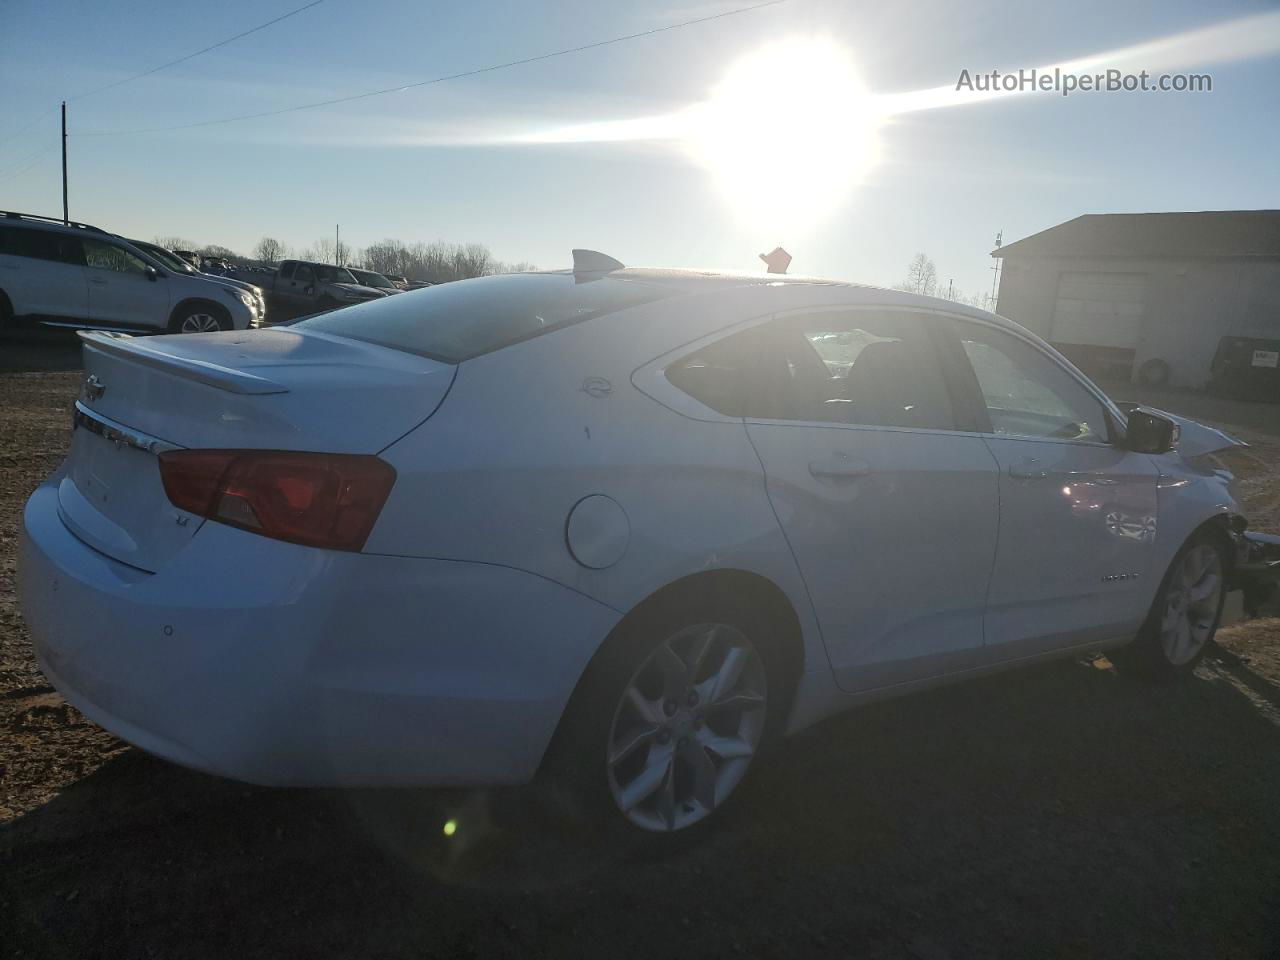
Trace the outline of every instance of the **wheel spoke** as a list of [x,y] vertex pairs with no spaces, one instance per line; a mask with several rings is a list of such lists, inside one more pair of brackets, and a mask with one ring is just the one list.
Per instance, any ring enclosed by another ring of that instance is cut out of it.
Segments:
[[1204,602],[1216,593],[1219,585],[1219,578],[1215,573],[1211,572],[1202,576],[1189,592],[1189,600],[1192,604]]
[[625,694],[626,700],[640,717],[648,724],[653,726],[660,725],[664,718],[661,703],[646,698],[634,684],[629,686]]
[[655,656],[663,677],[664,698],[670,700],[677,700],[682,698],[688,685],[688,669],[685,663],[668,643],[660,647]]
[[729,649],[719,669],[715,675],[710,700],[713,704],[718,703],[728,697],[737,685],[740,679],[748,658],[747,652],[741,647],[734,646]]
[[693,798],[708,812],[716,807],[716,791],[717,769],[712,757],[697,741],[693,741],[682,753],[682,757],[691,769],[693,776]]
[[1180,658],[1185,658],[1193,648],[1194,640],[1189,619],[1185,614],[1179,618],[1176,630],[1176,647]]
[[728,760],[752,756],[755,748],[749,743],[740,737],[718,735],[705,728],[698,738],[698,743],[704,748],[714,753],[723,760]]
[[[672,779],[669,775],[672,769],[672,754],[667,750],[659,757],[654,757],[651,750],[650,761],[632,781],[622,788],[619,804],[623,812],[629,812],[656,792]],[[674,789],[669,785],[668,790]]]
[[655,738],[658,731],[658,726],[650,725],[631,734],[622,742],[614,745],[608,757],[608,764],[613,765],[629,756],[636,750],[652,742]]
[[657,807],[669,830],[675,830],[675,783],[674,756],[668,761],[661,785],[661,790],[658,796]]
[[717,637],[718,628],[714,625],[707,629],[705,633],[696,638],[692,646],[688,670],[688,680],[691,684],[695,682]]
[[730,709],[752,710],[765,705],[765,698],[760,694],[747,691],[741,691],[705,705],[705,710],[708,714]]

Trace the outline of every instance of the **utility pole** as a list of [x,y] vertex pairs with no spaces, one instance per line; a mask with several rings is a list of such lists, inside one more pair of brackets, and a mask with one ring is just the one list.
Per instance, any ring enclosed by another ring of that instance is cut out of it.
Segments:
[[338,266],[342,266],[342,259],[340,241],[340,225],[335,224],[335,259]]
[[[993,284],[989,307],[990,311],[994,312],[998,303],[997,292],[997,286],[999,277],[1001,262],[1001,258],[996,258],[995,264],[992,268],[993,272]],[[1002,245],[1002,229],[998,233],[994,243],[998,251]]]
[[947,299],[952,300],[954,299],[953,294],[953,286],[954,282],[953,278],[949,279]]
[[61,137],[62,159],[62,185],[63,203],[64,225],[69,225],[68,194],[67,169],[67,138],[66,115],[66,103],[64,100],[61,105]]

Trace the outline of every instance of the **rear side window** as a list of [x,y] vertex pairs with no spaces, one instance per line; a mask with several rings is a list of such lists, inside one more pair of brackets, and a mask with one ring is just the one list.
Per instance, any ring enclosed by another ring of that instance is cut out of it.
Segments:
[[666,376],[673,385],[721,414],[755,419],[946,430],[956,429],[953,409],[937,356],[920,318],[903,314],[860,310],[822,313],[780,319],[720,340],[668,366]]
[[572,274],[513,274],[453,282],[353,306],[301,321],[298,326],[456,363],[582,321],[661,299],[676,291],[631,280],[607,277],[579,283]]
[[295,262],[289,261],[282,264],[279,270],[279,276],[283,279],[288,279],[292,277],[295,269]]
[[78,237],[46,230],[8,227],[0,227],[0,252],[12,256],[25,257],[74,265],[83,265],[85,261],[81,243]]

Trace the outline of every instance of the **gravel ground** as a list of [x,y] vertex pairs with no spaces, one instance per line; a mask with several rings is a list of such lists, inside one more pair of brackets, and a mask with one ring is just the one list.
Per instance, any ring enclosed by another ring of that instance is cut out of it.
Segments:
[[[1148,685],[1119,674],[1103,660],[1058,663],[860,709],[782,743],[720,827],[698,844],[653,854],[596,846],[572,834],[548,798],[530,791],[384,792],[283,791],[252,788],[179,769],[124,745],[61,702],[36,669],[12,593],[17,525],[26,494],[62,457],[77,379],[74,347],[65,342],[0,342],[0,951],[6,957],[184,957],[731,956],[915,958],[1024,957],[1280,957],[1280,620],[1255,621],[1222,631],[1220,648],[1187,684]],[[1256,442],[1231,460],[1259,526],[1280,529],[1280,408],[1215,401],[1216,421]],[[1162,406],[1196,417],[1198,397],[1163,397]],[[440,826],[450,818],[458,831],[446,840]]]

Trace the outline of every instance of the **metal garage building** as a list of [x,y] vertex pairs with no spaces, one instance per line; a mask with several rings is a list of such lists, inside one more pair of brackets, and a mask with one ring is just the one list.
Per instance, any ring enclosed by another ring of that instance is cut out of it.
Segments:
[[1205,385],[1224,337],[1246,338],[1257,350],[1248,354],[1253,364],[1279,363],[1266,341],[1280,341],[1280,210],[1084,215],[991,252],[1002,261],[997,312],[1038,332],[1083,367],[1099,373],[1101,367],[1179,386]]

